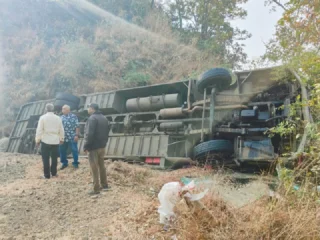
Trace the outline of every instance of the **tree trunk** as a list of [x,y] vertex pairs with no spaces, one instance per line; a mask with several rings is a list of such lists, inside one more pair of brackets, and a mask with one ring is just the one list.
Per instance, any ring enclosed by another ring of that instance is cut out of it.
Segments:
[[203,15],[201,19],[201,38],[202,40],[206,40],[208,37],[208,22],[209,6],[209,2],[208,0],[204,0],[203,2],[203,6],[204,10]]
[[182,9],[181,3],[182,5],[181,1],[177,1],[176,4],[177,2],[178,10],[179,24],[179,28],[181,31],[182,27],[182,18],[181,7]]

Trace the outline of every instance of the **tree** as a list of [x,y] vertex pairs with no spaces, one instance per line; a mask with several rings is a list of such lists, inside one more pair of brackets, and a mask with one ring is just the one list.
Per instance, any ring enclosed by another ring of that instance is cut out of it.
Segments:
[[284,4],[279,1],[273,0],[272,1],[268,0],[267,4],[276,4],[284,9],[284,13],[277,25],[275,37],[268,45],[268,49],[266,57],[274,61],[280,61],[294,69],[299,70],[300,74],[309,80],[313,83],[320,82],[320,57],[319,53],[320,49],[320,4],[319,0],[312,0],[308,1],[300,0],[291,0]]
[[154,3],[150,0],[90,0],[90,2],[91,2],[105,10],[130,22],[132,22],[141,25],[143,21],[144,18],[153,6]]
[[245,62],[246,58],[246,54],[243,51],[243,45],[237,42],[247,39],[251,35],[245,30],[241,30],[232,26],[230,22],[235,19],[245,17],[247,13],[244,9],[240,7],[240,4],[247,2],[247,0],[226,0],[222,1],[216,0],[174,0],[167,3],[168,4],[163,3],[165,11],[166,11],[172,22],[173,27],[180,32],[182,41],[188,43],[196,38],[198,47],[203,50],[209,51],[227,63],[230,63],[233,67],[241,62]]
[[[301,88],[301,93],[303,114],[306,127],[297,152],[299,154],[305,150],[308,135],[313,140],[310,146],[311,153],[318,152],[314,155],[310,154],[311,161],[304,165],[304,170],[309,170],[316,162],[319,167],[318,158],[319,151],[314,151],[314,146],[318,146],[320,142],[319,134],[314,134],[318,126],[320,110],[319,106],[320,94],[320,30],[320,0],[291,0],[284,3],[278,0],[267,0],[266,4],[274,6],[281,7],[284,11],[282,18],[277,23],[275,38],[271,40],[267,47],[267,51],[265,58],[269,59],[275,62],[281,62],[286,69],[290,69],[291,72],[300,84]],[[307,87],[309,87],[312,96],[307,95]],[[312,117],[310,115],[308,107],[311,107]],[[314,130],[308,132],[308,127]],[[314,119],[315,124],[312,123]],[[310,132],[313,132],[310,136]]]

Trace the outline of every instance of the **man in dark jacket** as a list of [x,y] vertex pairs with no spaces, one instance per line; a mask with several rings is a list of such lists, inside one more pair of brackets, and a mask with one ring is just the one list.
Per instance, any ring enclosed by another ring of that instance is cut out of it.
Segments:
[[[88,153],[89,159],[93,180],[93,191],[89,192],[90,195],[99,194],[101,189],[104,190],[108,190],[109,188],[107,182],[106,169],[104,163],[105,148],[108,140],[109,130],[109,126],[108,121],[102,114],[99,110],[99,106],[94,103],[90,103],[88,110],[88,114],[92,116],[90,116],[86,123],[85,130],[85,136],[84,151]],[[99,180],[99,173],[100,175],[100,183]]]

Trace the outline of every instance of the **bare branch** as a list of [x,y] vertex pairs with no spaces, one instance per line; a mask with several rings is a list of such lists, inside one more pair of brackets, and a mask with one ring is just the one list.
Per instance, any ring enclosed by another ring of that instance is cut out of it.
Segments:
[[284,5],[277,0],[272,0],[272,2],[273,2],[279,6],[286,11],[288,10]]

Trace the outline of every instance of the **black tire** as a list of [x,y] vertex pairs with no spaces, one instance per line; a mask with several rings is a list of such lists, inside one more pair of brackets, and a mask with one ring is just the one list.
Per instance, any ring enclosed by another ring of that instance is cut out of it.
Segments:
[[210,141],[204,142],[199,144],[195,147],[194,148],[194,157],[197,158],[206,155],[207,153],[211,153],[215,152],[218,153],[232,153],[234,150],[233,144],[231,141],[225,140],[212,140]]
[[178,161],[173,164],[170,168],[172,170],[177,170],[182,168],[191,166],[192,165],[190,161],[186,160],[180,160],[182,161]]
[[210,94],[212,87],[215,87],[219,91],[223,90],[229,87],[232,82],[232,77],[228,70],[227,70],[223,68],[213,68],[203,73],[201,77],[197,82],[197,88],[200,93],[203,93],[206,88],[210,91],[206,93]]
[[59,100],[64,100],[70,102],[72,102],[78,105],[79,105],[80,101],[80,98],[68,93],[57,93],[56,95],[56,99]]
[[78,103],[71,102],[69,101],[56,99],[54,103],[55,109],[62,111],[61,110],[64,105],[68,105],[69,106],[71,110],[77,110],[79,105]]

